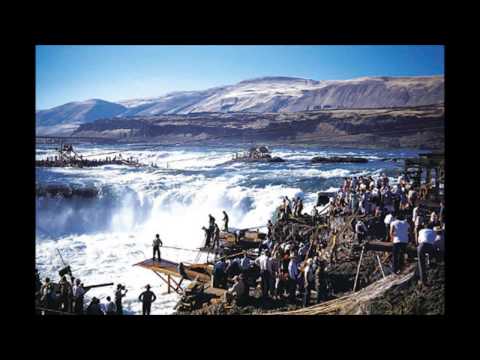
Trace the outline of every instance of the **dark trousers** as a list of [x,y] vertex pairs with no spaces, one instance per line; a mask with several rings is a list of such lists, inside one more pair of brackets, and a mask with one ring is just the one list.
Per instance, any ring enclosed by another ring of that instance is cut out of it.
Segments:
[[288,283],[288,291],[290,300],[294,300],[296,292],[297,284],[296,280],[289,278]]
[[403,268],[404,262],[404,255],[406,251],[406,248],[407,244],[405,243],[394,243],[393,246],[393,272],[395,273]]
[[307,283],[305,289],[303,299],[303,306],[305,307],[309,306],[310,302],[311,294],[311,290],[313,290],[314,286],[312,283]]
[[271,274],[267,271],[261,271],[260,275],[261,277],[262,296],[265,297],[267,296],[270,289],[270,282],[271,282],[270,278]]
[[142,311],[142,315],[150,315],[151,307],[151,302],[143,302]]
[[220,246],[219,241],[219,237],[215,236],[214,235],[213,246],[214,248],[218,248]]
[[153,259],[155,259],[155,255],[158,254],[158,258],[160,262],[161,259],[160,252],[160,248],[158,247],[153,247]]
[[384,241],[388,241],[389,240],[390,232],[390,224],[385,224],[385,234]]
[[83,297],[76,299],[74,305],[74,312],[77,314],[82,314],[83,312]]
[[123,315],[123,311],[122,302],[120,301],[116,301],[117,314],[118,315]]
[[420,281],[423,283],[427,281],[426,264],[426,254],[429,254],[430,258],[433,258],[435,255],[435,250],[432,244],[426,243],[420,243],[418,247],[417,246],[418,261],[418,265]]
[[317,304],[325,300],[327,296],[326,292],[326,284],[324,279],[320,279],[322,280],[317,280],[317,283],[315,289],[317,293]]

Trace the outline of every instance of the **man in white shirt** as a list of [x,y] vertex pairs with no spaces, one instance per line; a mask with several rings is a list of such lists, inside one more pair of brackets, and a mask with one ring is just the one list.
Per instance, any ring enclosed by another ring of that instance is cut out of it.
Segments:
[[390,241],[390,225],[393,220],[395,220],[394,216],[390,212],[385,216],[384,221],[386,231],[385,232],[385,236],[384,241]]
[[261,255],[255,260],[255,264],[260,267],[261,284],[262,290],[262,297],[266,297],[270,289],[270,285],[272,282],[271,278],[272,274],[271,261],[268,251],[263,251]]
[[73,290],[74,308],[74,312],[77,314],[83,314],[84,298],[85,291],[81,283],[80,279],[76,279],[75,284],[72,290]]
[[403,214],[404,213],[400,212],[396,220],[392,221],[390,227],[390,236],[393,242],[393,273],[399,274],[403,266],[404,262],[404,255],[406,251],[406,247],[409,240],[409,225],[405,219]]
[[430,223],[424,228],[419,231],[418,238],[418,243],[417,251],[418,257],[419,273],[420,283],[425,284],[427,279],[426,268],[426,264],[425,260],[428,253],[430,257],[436,256],[435,255],[434,243],[436,238],[436,234],[433,228],[433,224]]

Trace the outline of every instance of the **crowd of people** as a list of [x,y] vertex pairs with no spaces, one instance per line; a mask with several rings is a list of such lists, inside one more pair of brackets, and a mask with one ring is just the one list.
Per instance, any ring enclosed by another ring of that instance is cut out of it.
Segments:
[[[361,244],[368,240],[379,240],[393,242],[392,259],[392,271],[397,274],[403,270],[407,244],[411,243],[417,247],[419,280],[423,284],[427,284],[426,265],[434,259],[440,260],[444,252],[445,213],[443,199],[438,209],[432,209],[422,204],[422,200],[426,200],[429,194],[403,174],[399,176],[396,184],[392,185],[385,173],[375,179],[370,176],[365,176],[346,178],[335,196],[329,199],[326,224],[329,224],[334,217],[342,216],[346,219],[353,214],[351,224],[355,242]],[[284,226],[293,218],[310,216],[303,213],[303,201],[298,196],[291,201],[286,195],[278,209],[276,226],[270,220],[267,225],[267,238],[260,246],[261,255],[252,261],[246,256],[219,260],[214,264],[213,286],[227,289],[226,300],[236,299],[241,302],[248,298],[250,286],[255,286],[255,279],[259,274],[262,297],[277,299],[285,298],[294,301],[298,296],[302,297],[304,307],[311,303],[311,291],[315,289],[317,303],[328,298],[328,267],[336,257],[337,228],[329,228],[329,236],[315,239],[310,236],[302,236],[292,228]],[[314,205],[311,215],[313,224],[317,225],[320,218],[318,208]],[[228,289],[227,278],[233,278],[234,285]],[[326,249],[329,242],[330,252]]]
[[393,242],[392,271],[398,274],[403,268],[406,249],[408,243],[416,245],[418,254],[420,282],[426,283],[425,261],[427,254],[429,259],[440,259],[444,252],[445,210],[443,199],[438,208],[432,208],[426,205],[424,201],[428,199],[431,194],[431,187],[417,184],[409,178],[407,174],[403,173],[399,176],[395,185],[390,184],[389,178],[383,174],[375,180],[371,176],[362,177],[345,178],[342,186],[335,197],[330,198],[329,208],[330,216],[342,215],[346,216],[354,214],[359,215],[359,219],[353,219],[352,224],[356,241],[361,244],[368,239],[380,239]]
[[[209,213],[209,223],[208,227],[201,227],[205,234],[204,247],[207,248],[213,248],[218,249],[220,246],[220,228],[217,223],[215,218]],[[229,219],[228,215],[224,209],[222,221],[223,223],[222,231],[227,232],[229,231]]]
[[[65,274],[60,279],[59,283],[53,283],[49,277],[46,277],[42,284],[38,270],[36,270],[36,293],[37,311],[52,314],[58,313],[82,315],[124,315],[124,312],[122,300],[126,295],[128,291],[125,286],[119,283],[114,291],[113,296],[106,296],[104,301],[100,298],[93,296],[88,303],[85,307],[85,295],[89,288],[84,286],[80,279],[76,279],[70,275],[70,281]],[[138,301],[142,303],[142,315],[150,315],[152,303],[157,299],[156,295],[151,291],[150,285],[146,285],[145,290],[138,296]]]
[[[393,242],[392,269],[397,275],[403,270],[407,244],[412,244],[417,247],[419,280],[423,284],[427,283],[426,272],[427,264],[434,259],[441,260],[444,251],[445,212],[443,199],[439,208],[431,208],[421,202],[430,196],[404,174],[399,176],[396,184],[392,184],[384,173],[376,179],[369,176],[345,178],[338,192],[327,201],[325,216],[320,217],[317,206],[313,207],[311,215],[304,214],[303,200],[297,197],[292,200],[285,196],[277,210],[276,223],[268,221],[266,239],[259,244],[259,257],[253,258],[245,251],[242,255],[229,258],[221,257],[213,264],[212,287],[226,289],[225,302],[235,301],[240,305],[248,301],[251,287],[257,288],[258,279],[262,298],[295,302],[301,299],[304,307],[312,303],[312,290],[316,293],[315,302],[319,303],[329,298],[329,286],[328,275],[329,267],[336,259],[336,249],[338,229],[330,225],[335,217],[352,218],[351,224],[355,242],[361,244],[370,239]],[[112,300],[109,296],[104,303],[94,297],[85,310],[83,302],[85,290],[80,280],[72,278],[70,282],[63,275],[56,289],[47,277],[42,285],[37,274],[37,293],[41,307],[68,312],[91,314],[123,314],[122,299],[126,293],[125,287],[119,284]],[[214,217],[209,214],[209,226],[202,228],[205,232],[205,247],[220,248],[220,229]],[[309,218],[317,229],[323,224],[327,231],[321,235],[317,230],[305,235],[292,225],[292,219]],[[147,284],[146,289],[139,297],[143,308],[142,313],[147,316],[156,297]],[[160,248],[163,244],[158,233],[153,242],[153,260],[161,260]],[[223,211],[223,231],[229,232],[229,216]],[[229,279],[233,279],[233,285],[229,286]]]

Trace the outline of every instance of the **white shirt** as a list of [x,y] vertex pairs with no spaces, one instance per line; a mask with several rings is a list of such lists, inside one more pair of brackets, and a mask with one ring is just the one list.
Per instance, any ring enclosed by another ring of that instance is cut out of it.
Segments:
[[79,298],[85,294],[85,290],[80,286],[74,285],[73,288],[73,294],[74,298],[78,299]]
[[256,259],[255,262],[260,268],[261,271],[266,271],[264,270],[271,272],[271,259],[265,255],[262,255]]
[[408,238],[409,224],[404,220],[394,220],[391,224],[391,229],[394,229],[393,243],[408,243]]
[[393,218],[393,215],[392,214],[388,214],[385,216],[384,223],[388,225],[392,222]]
[[421,243],[426,243],[433,244],[436,238],[436,233],[431,229],[430,229],[426,228],[428,229],[423,229],[419,231],[418,238],[418,242]]

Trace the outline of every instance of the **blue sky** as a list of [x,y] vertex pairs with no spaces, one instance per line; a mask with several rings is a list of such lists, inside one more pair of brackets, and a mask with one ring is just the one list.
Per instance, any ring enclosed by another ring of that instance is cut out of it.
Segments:
[[144,97],[156,97],[172,91],[207,89],[211,87],[233,84],[242,80],[265,76],[287,76],[307,78],[317,80],[337,80],[368,76],[405,76],[438,75],[444,73],[444,46],[411,46],[359,46],[350,46],[36,46],[36,109],[46,109],[69,102],[97,98],[113,101]]

